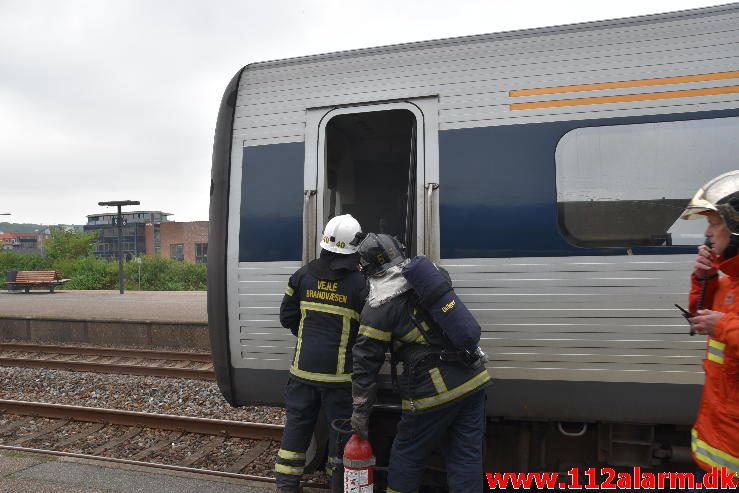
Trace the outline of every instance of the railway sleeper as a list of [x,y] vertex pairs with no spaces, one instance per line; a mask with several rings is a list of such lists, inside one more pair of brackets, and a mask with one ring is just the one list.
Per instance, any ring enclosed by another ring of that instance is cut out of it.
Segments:
[[227,469],[227,472],[235,473],[239,473],[247,466],[253,462],[269,449],[270,441],[259,441],[254,443],[253,447],[248,450]]
[[134,438],[143,432],[143,427],[132,427],[128,432],[116,439],[110,441],[98,447],[90,452],[91,455],[99,455],[105,452],[113,449],[125,443]]
[[227,437],[221,436],[212,436],[209,441],[207,445],[203,446],[198,452],[189,456],[182,461],[181,465],[187,467],[191,466],[207,456],[216,449],[223,444]]
[[169,446],[176,441],[185,433],[181,432],[171,432],[167,436],[156,442],[151,446],[133,455],[132,460],[141,460],[156,453]]
[[107,426],[105,423],[89,423],[80,431],[70,436],[66,439],[62,441],[57,444],[58,447],[65,447],[71,444],[79,441],[93,434]]
[[55,431],[70,424],[71,420],[55,420],[48,424],[47,426],[36,432],[31,433],[27,435],[24,435],[9,444],[19,446],[29,442],[35,439],[54,432]]

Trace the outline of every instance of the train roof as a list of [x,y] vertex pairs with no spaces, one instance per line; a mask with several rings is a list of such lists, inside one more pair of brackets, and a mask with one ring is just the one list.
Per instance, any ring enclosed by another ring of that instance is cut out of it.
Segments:
[[338,60],[344,58],[359,57],[396,52],[407,52],[415,50],[440,47],[445,47],[483,42],[518,39],[556,34],[573,33],[644,24],[666,22],[682,19],[701,17],[706,17],[739,11],[739,1],[715,6],[689,9],[664,13],[651,14],[597,21],[592,21],[536,28],[532,28],[486,34],[462,36],[432,40],[387,45],[368,48],[355,49],[252,63],[248,65],[248,69],[258,69],[312,63],[320,61]]

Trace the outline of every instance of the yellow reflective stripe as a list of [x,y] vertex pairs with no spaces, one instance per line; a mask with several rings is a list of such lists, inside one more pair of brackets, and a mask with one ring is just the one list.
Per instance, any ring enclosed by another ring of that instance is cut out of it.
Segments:
[[359,330],[359,334],[374,339],[381,341],[388,342],[392,339],[392,335],[390,332],[382,331],[366,325],[360,325]]
[[293,296],[294,292],[294,289],[288,285],[288,286],[285,291],[285,294],[288,296]]
[[709,345],[707,351],[707,360],[715,362],[719,364],[724,364],[724,352],[725,344],[713,339],[709,339]]
[[433,368],[428,371],[437,393],[441,394],[448,391],[448,390],[441,374],[439,368]]
[[359,321],[359,313],[351,309],[333,305],[305,301],[301,301],[300,304],[301,308],[342,316],[346,316]]
[[279,449],[278,453],[278,457],[288,460],[300,460],[305,459],[305,453],[301,453],[288,450],[284,449]]
[[[346,352],[350,335],[351,323],[351,319],[356,318],[358,321],[358,313],[352,310],[334,306],[317,303],[301,301],[300,305],[301,313],[301,318],[298,335],[298,342],[296,346],[295,358],[289,372],[298,377],[308,380],[320,382],[339,383],[351,381],[351,374],[344,373],[344,369],[346,358]],[[342,334],[339,347],[337,361],[337,374],[328,374],[309,372],[299,368],[300,354],[302,347],[302,335],[304,321],[307,315],[307,312],[312,310],[337,315],[342,317]]]
[[338,357],[336,373],[341,374],[344,372],[345,368],[347,347],[351,330],[351,321],[349,317],[344,316],[342,319],[343,320],[342,327],[342,332],[339,346],[338,351]]
[[718,364],[724,364],[724,360],[723,356],[719,356],[714,354],[709,350],[708,354],[707,355],[707,359],[714,362]]
[[298,337],[293,364],[294,368],[298,366],[299,362],[300,353],[302,345],[302,334],[304,325],[304,321],[306,317],[306,310],[301,308],[301,317],[299,325],[298,333]]
[[403,399],[402,404],[402,410],[418,410],[432,407],[447,403],[468,393],[474,390],[491,379],[487,371],[483,371],[471,379],[459,386],[445,392],[441,392],[436,395],[412,401]]
[[331,383],[351,382],[351,374],[339,373],[341,374],[328,374],[309,372],[301,369],[294,365],[290,369],[290,373],[298,377],[308,380]]
[[[421,325],[424,330],[424,331],[428,332],[430,329],[426,321],[421,321],[420,325]],[[415,317],[419,312],[415,307],[412,312]]]
[[691,432],[691,448],[696,457],[700,460],[712,466],[720,468],[725,468],[737,476],[739,476],[739,457],[735,457],[717,448],[713,447],[698,437],[697,429],[693,428]]
[[425,343],[425,339],[418,329],[414,327],[413,329],[401,337],[400,340],[406,343]]
[[303,467],[298,467],[288,466],[283,464],[275,463],[275,472],[284,474],[301,476],[303,473]]
[[709,339],[709,345],[710,347],[714,347],[722,351],[722,353],[724,349],[726,344],[714,339]]

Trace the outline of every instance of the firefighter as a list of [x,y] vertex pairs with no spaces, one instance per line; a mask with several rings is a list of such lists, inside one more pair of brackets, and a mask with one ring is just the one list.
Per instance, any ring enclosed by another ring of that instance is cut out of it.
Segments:
[[[482,449],[485,426],[485,388],[492,382],[481,357],[449,348],[439,327],[419,305],[417,296],[402,274],[402,268],[409,261],[403,256],[403,245],[390,235],[369,233],[359,245],[360,262],[370,284],[370,293],[360,319],[359,336],[353,350],[354,362],[352,381],[353,406],[352,429],[367,440],[369,418],[377,393],[377,375],[385,360],[385,350],[391,349],[391,371],[402,400],[402,415],[392,447],[388,472],[388,492],[414,492],[418,490],[429,453],[440,445],[445,458],[448,482],[453,491],[475,492],[482,491]],[[396,367],[402,362],[403,373],[397,376]]]
[[692,273],[689,300],[692,316],[689,320],[693,331],[708,336],[706,355],[703,361],[705,380],[697,419],[692,430],[692,451],[694,459],[703,471],[725,467],[735,475],[734,483],[739,486],[739,388],[739,257],[737,253],[739,246],[739,170],[723,174],[710,181],[697,192],[682,215],[683,219],[705,218],[708,224],[705,234],[709,244],[699,246]]
[[329,454],[327,471],[332,477],[332,484],[342,482],[341,458],[344,444],[349,435],[338,435],[329,423],[338,419],[349,420],[352,411],[351,392],[352,347],[356,339],[360,314],[367,296],[367,283],[365,277],[359,270],[359,258],[356,245],[349,244],[362,229],[356,219],[349,214],[333,217],[326,225],[322,239],[320,257],[301,268],[291,276],[280,308],[280,323],[298,337],[285,394],[287,420],[275,467],[275,474],[278,492],[297,492],[305,463],[305,456],[321,407],[329,424]]

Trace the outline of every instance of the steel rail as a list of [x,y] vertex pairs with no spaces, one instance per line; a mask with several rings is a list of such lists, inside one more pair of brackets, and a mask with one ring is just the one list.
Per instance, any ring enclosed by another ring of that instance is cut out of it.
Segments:
[[96,460],[115,463],[129,465],[157,468],[197,474],[264,482],[269,482],[274,483],[275,479],[270,477],[258,476],[205,469],[201,469],[174,465],[125,459],[66,452],[59,451],[29,448],[17,446],[0,445],[0,450],[7,450],[19,452],[34,453],[63,457]]
[[45,360],[22,358],[10,358],[0,357],[0,366],[9,367],[36,368],[94,372],[116,374],[127,374],[176,378],[215,380],[215,372],[210,369],[193,369],[169,367],[156,367],[141,365],[119,364],[112,364],[88,362]]
[[136,349],[70,346],[10,343],[0,343],[0,351],[31,352],[100,356],[168,360],[186,360],[209,363],[213,361],[210,353],[196,352],[182,352]]
[[0,410],[13,414],[79,421],[144,427],[188,432],[193,433],[251,439],[281,441],[284,426],[280,425],[171,415],[88,407],[63,405],[46,403],[8,400],[0,400]]

